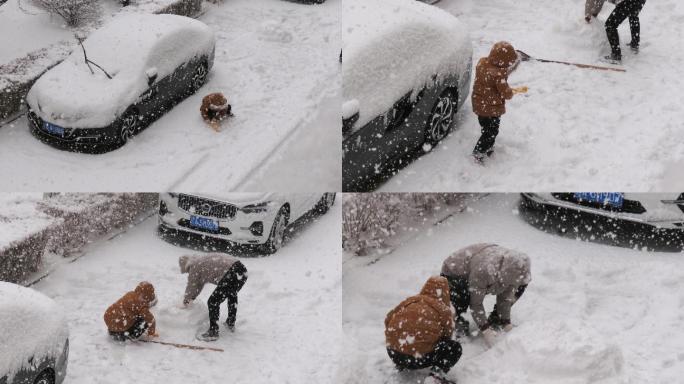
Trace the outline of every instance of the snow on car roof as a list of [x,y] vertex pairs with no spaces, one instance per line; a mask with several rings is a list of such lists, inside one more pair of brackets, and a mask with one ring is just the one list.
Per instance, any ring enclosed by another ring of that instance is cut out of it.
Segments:
[[57,304],[51,299],[37,291],[7,282],[0,282],[0,377],[9,374],[9,382],[12,382],[12,377],[25,365],[31,356],[45,356],[56,357],[60,355],[64,347],[64,343],[68,336],[68,330],[65,316]]
[[27,96],[27,101],[41,117],[53,123],[67,127],[82,128],[107,126],[143,93],[148,88],[146,72],[150,69],[155,69],[160,80],[184,62],[199,54],[210,54],[214,46],[214,36],[212,30],[202,22],[186,17],[174,15],[125,14],[116,17],[110,22],[91,34],[83,43],[89,60],[99,65],[114,78],[109,80],[102,71],[93,65],[92,70],[86,65],[82,48],[78,45],[66,60],[40,77]]
[[419,90],[431,82],[434,75],[438,75],[438,80],[444,76],[465,71],[472,57],[472,47],[467,30],[455,17],[440,9],[414,0],[345,0],[343,15],[343,80],[344,101],[359,100],[359,119],[355,127],[360,127],[375,117],[385,112],[399,99],[408,92]]

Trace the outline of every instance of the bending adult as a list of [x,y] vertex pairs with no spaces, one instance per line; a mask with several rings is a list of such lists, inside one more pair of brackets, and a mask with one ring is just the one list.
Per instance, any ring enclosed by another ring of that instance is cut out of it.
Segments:
[[[462,316],[470,306],[472,316],[485,340],[488,346],[492,346],[497,334],[495,328],[502,329],[507,332],[512,329],[511,320],[511,308],[523,294],[531,279],[531,263],[529,258],[526,254],[490,243],[479,243],[460,249],[444,260],[441,275],[449,281],[450,298],[456,312],[456,319],[460,329],[467,333],[470,324]],[[488,318],[484,308],[483,302],[486,295],[496,295],[496,304]]]

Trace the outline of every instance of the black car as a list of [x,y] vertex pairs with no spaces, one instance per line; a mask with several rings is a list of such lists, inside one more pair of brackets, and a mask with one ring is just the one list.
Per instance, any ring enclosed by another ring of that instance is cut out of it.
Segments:
[[[345,43],[343,70],[343,191],[367,191],[375,189],[379,184],[422,152],[428,151],[449,134],[457,112],[468,96],[472,61],[472,47],[466,30],[456,18],[437,8],[418,2],[375,1],[372,8],[364,6],[363,0],[347,0],[345,12],[350,24]],[[378,13],[369,17],[368,12]]]
[[38,79],[27,95],[28,119],[32,133],[42,141],[63,149],[94,152],[122,145],[180,101],[197,91],[205,82],[213,64],[215,44],[214,35],[208,26],[194,19],[173,15],[154,15],[133,14],[121,16],[90,35],[66,60],[48,71]]
[[684,193],[632,193],[610,192],[559,192],[555,193],[523,193],[520,205],[522,216],[528,223],[544,231],[576,239],[591,241],[632,248],[679,252],[684,251]]

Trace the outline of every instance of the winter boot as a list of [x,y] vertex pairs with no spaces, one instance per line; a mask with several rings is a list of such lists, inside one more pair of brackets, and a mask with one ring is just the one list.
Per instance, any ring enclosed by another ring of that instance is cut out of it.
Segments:
[[219,337],[219,333],[218,329],[210,327],[208,331],[199,336],[198,339],[199,339],[203,341],[214,341],[218,339]]
[[639,52],[639,45],[638,43],[630,42],[629,45],[630,48],[633,53],[638,54]]
[[225,323],[228,330],[232,333],[236,332],[235,331],[235,326],[234,324],[230,324],[227,320]]
[[438,373],[432,372],[427,376],[423,382],[423,384],[456,384],[456,382],[447,379],[442,375]]
[[615,54],[616,53],[611,53],[611,55],[603,57],[605,58],[602,60],[610,64],[619,65],[621,64],[621,55]]
[[484,160],[486,155],[482,153],[474,152],[472,155],[474,162],[479,165],[484,165]]

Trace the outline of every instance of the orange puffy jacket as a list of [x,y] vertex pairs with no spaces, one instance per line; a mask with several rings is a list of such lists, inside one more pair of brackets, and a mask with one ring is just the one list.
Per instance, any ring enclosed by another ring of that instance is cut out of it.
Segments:
[[129,330],[134,324],[137,317],[142,317],[149,325],[148,334],[155,335],[155,319],[150,310],[150,308],[156,300],[155,292],[153,285],[148,282],[142,282],[132,291],[128,292],[105,311],[104,317],[104,321],[107,327],[110,332],[124,332]]
[[443,338],[450,338],[454,330],[453,313],[450,306],[449,287],[445,277],[434,276],[429,278],[418,295],[410,297],[401,302],[398,306],[388,313],[385,320],[386,347],[403,354],[414,356],[423,355],[433,351],[438,341]]
[[492,48],[488,57],[480,59],[476,67],[474,84],[472,95],[472,105],[474,113],[481,117],[499,117],[506,113],[505,102],[513,97],[513,92],[507,82],[509,73],[518,59],[517,53],[511,44],[504,42],[498,42]]

